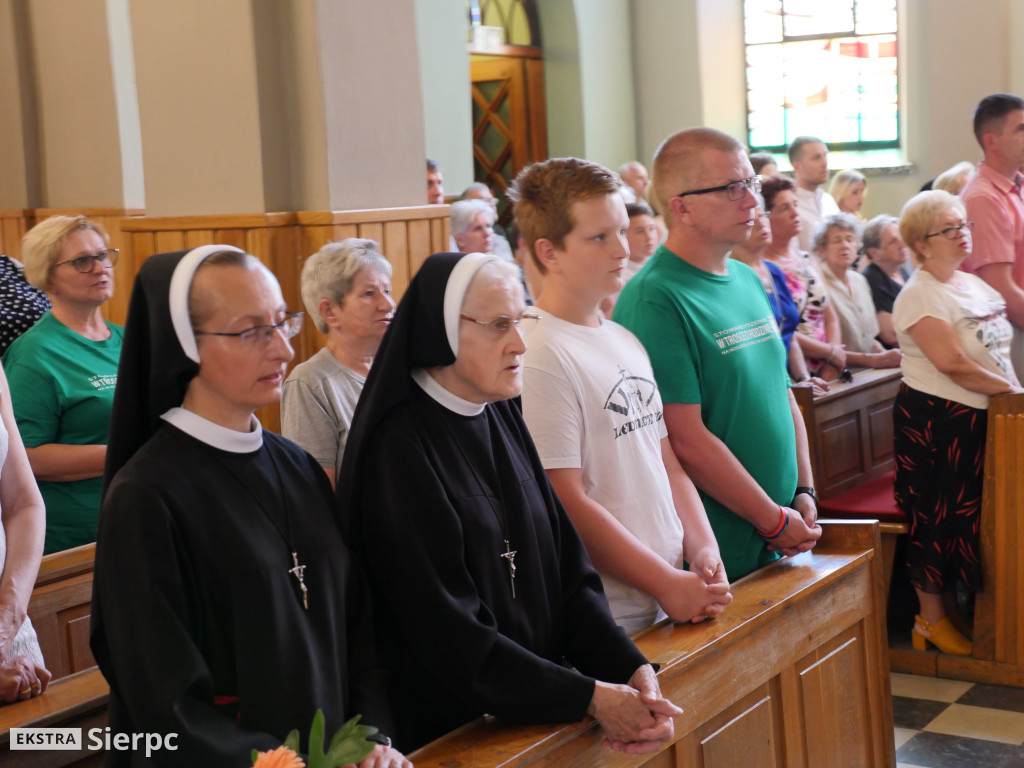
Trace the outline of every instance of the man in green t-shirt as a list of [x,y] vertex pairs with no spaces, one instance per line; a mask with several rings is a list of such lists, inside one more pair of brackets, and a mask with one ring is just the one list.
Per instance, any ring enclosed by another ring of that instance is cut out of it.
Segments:
[[728,257],[732,247],[748,239],[761,180],[753,172],[742,146],[730,136],[712,129],[698,128],[675,133],[660,146],[654,157],[652,195],[668,226],[668,238],[643,271],[626,284],[616,306],[614,318],[638,336],[648,351],[665,406],[664,417],[672,447],[686,471],[699,488],[727,570],[732,578],[740,578],[779,556],[810,550],[820,536],[806,435],[800,413],[789,390],[785,351],[761,279],[747,266]]

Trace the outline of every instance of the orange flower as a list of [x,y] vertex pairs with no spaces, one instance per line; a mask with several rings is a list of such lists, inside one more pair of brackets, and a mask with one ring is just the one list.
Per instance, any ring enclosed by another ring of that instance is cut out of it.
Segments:
[[265,752],[259,752],[256,760],[253,765],[253,768],[305,768],[305,763],[296,753],[287,747],[281,746],[271,751]]

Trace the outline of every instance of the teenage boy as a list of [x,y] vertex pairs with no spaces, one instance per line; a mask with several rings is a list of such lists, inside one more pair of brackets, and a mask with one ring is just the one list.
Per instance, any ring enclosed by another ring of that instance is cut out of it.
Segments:
[[648,204],[644,202],[626,204],[626,211],[629,218],[629,225],[626,235],[630,260],[626,264],[623,280],[627,281],[640,270],[640,269],[654,253],[660,244],[660,233],[656,220],[654,212]]
[[543,319],[529,337],[524,363],[523,412],[547,474],[582,538],[597,570],[601,573],[614,617],[623,628],[632,633],[667,615],[675,621],[699,621],[719,614],[732,599],[717,545],[695,487],[680,466],[667,439],[660,398],[647,355],[635,336],[602,316],[601,300],[621,290],[628,253],[625,234],[629,223],[616,175],[599,165],[574,158],[560,158],[533,165],[519,174],[508,194],[515,204],[516,218],[537,267],[544,276],[544,290],[537,305]]

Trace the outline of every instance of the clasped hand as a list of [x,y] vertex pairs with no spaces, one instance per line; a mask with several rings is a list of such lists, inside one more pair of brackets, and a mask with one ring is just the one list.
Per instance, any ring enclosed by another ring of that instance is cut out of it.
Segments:
[[681,709],[662,696],[653,668],[646,663],[636,671],[626,685],[621,685],[597,682],[588,713],[597,720],[605,734],[603,746],[632,754],[645,754],[659,751],[672,741],[674,734],[672,719],[682,713]]

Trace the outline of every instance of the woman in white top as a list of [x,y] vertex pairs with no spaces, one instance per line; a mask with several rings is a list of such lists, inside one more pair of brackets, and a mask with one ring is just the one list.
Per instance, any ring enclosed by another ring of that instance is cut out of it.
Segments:
[[827,291],[839,320],[842,342],[847,352],[847,364],[854,367],[884,368],[897,367],[900,363],[899,349],[886,350],[876,338],[879,328],[869,285],[865,277],[852,269],[859,249],[859,222],[850,213],[838,213],[825,218],[815,235],[814,242],[816,251],[822,261],[822,273]]
[[29,699],[44,692],[52,675],[45,668],[37,637],[27,614],[27,608],[42,554],[45,529],[45,512],[42,498],[35,481],[14,419],[5,376],[0,366],[0,492],[0,702],[12,702]]
[[944,611],[942,595],[953,591],[958,580],[973,592],[982,588],[978,550],[987,404],[990,395],[1022,391],[1010,363],[1009,350],[1012,333],[1003,297],[981,280],[958,269],[971,250],[971,223],[966,221],[964,203],[946,191],[934,190],[918,194],[903,207],[899,231],[918,266],[894,302],[893,320],[903,357],[903,380],[894,406],[895,491],[897,505],[912,517],[907,556],[910,576],[921,606],[912,635],[915,649],[924,650],[930,642],[946,653],[970,655],[972,644],[954,629]]

